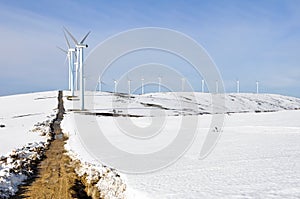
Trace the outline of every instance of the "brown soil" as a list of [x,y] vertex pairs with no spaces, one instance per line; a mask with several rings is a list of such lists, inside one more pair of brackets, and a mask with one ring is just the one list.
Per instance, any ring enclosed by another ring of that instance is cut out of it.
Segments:
[[80,178],[76,174],[74,170],[75,164],[65,153],[64,145],[66,139],[63,135],[60,127],[60,123],[63,117],[64,110],[63,105],[62,96],[62,92],[59,92],[59,98],[58,96],[59,103],[58,107],[59,111],[56,118],[53,122],[52,130],[54,131],[55,135],[55,139],[51,143],[48,150],[46,151],[45,156],[42,162],[38,165],[37,170],[36,176],[31,179],[25,185],[21,186],[19,191],[13,198],[32,198],[36,199],[51,198],[60,198],[64,199],[73,198],[89,198],[84,190],[85,186],[81,182]]

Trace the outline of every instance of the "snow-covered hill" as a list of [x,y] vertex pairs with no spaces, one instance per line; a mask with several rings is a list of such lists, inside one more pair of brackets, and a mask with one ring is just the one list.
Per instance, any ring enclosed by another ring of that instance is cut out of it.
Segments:
[[30,176],[33,175],[33,171],[35,166],[42,156],[49,143],[52,138],[50,124],[55,117],[57,104],[57,91],[53,91],[51,92],[44,92],[0,97],[0,167],[0,198],[7,198],[16,193],[20,184]]
[[[102,166],[87,153],[81,143],[71,114],[81,114],[74,110],[69,91],[64,91],[64,102],[66,114],[62,123],[63,130],[69,137],[66,148],[75,159],[81,160],[83,167],[77,171],[84,174],[89,178],[93,178],[93,173],[97,172],[106,176],[105,181],[98,182],[97,186],[108,194],[117,194],[122,195],[125,188],[116,186],[123,183],[122,179],[126,179],[127,198],[178,198],[255,197],[286,197],[295,198],[300,197],[300,172],[300,150],[299,146],[300,134],[300,99],[286,96],[267,94],[249,94],[245,93],[225,95],[225,112],[234,114],[226,114],[224,128],[222,136],[213,153],[204,160],[198,160],[199,150],[210,122],[212,109],[211,102],[211,95],[207,93],[151,93],[143,95],[130,95],[98,92],[95,97],[95,109],[84,112],[94,114],[104,131],[108,131],[107,138],[122,147],[126,145],[121,138],[119,129],[113,121],[114,116],[135,116],[130,118],[138,125],[143,126],[149,124],[149,120],[163,113],[166,117],[168,122],[163,131],[168,135],[173,136],[174,129],[180,122],[180,116],[187,117],[197,117],[200,121],[197,138],[192,146],[180,160],[166,169],[156,173],[140,175],[126,175]],[[0,97],[0,162],[0,186],[5,191],[13,193],[16,189],[16,185],[26,178],[22,175],[18,176],[9,174],[9,170],[15,167],[10,157],[15,157],[16,152],[24,157],[24,161],[33,154],[29,146],[40,147],[48,138],[43,135],[49,131],[49,123],[55,116],[57,105],[57,91]],[[127,151],[135,151],[140,149],[150,151],[164,146],[165,141],[170,138],[165,136],[154,144],[148,145],[128,145]]]
[[[113,113],[117,113],[121,115],[128,114],[136,116],[159,116],[160,112],[158,111],[151,112],[148,110],[162,110],[164,114],[171,116],[182,115],[195,115],[212,113],[212,94],[207,93],[175,92],[177,93],[170,92],[165,93],[153,93],[142,95],[134,95],[107,93],[96,93],[94,96],[94,107],[92,107],[93,111],[99,113],[97,114],[106,116]],[[298,98],[272,94],[230,93],[232,94],[225,94],[224,106],[221,108],[227,113],[256,112],[269,112],[283,110],[293,110],[300,109],[300,99]],[[71,109],[71,104],[66,107]],[[106,115],[102,113],[108,113]]]
[[57,91],[53,91],[49,92],[45,92],[25,94],[6,96],[0,97],[0,124],[4,125],[3,128],[0,128],[0,138],[1,142],[0,149],[0,155],[4,155],[10,152],[16,148],[22,147],[30,142],[40,141],[44,141],[47,139],[45,137],[41,136],[37,133],[31,131],[38,122],[49,121],[55,117],[57,105]]
[[[94,110],[88,110],[97,118],[97,122],[109,141],[125,151],[144,153],[155,151],[169,143],[176,134],[176,129],[181,121],[180,116],[187,117],[196,117],[200,120],[196,139],[191,147],[179,161],[169,167],[158,172],[137,175],[121,174],[126,177],[127,191],[128,198],[235,198],[263,198],[267,197],[280,198],[284,197],[293,198],[300,197],[300,164],[300,148],[299,144],[300,136],[300,99],[286,96],[267,94],[225,94],[225,112],[235,114],[225,114],[225,124],[221,138],[212,154],[203,160],[199,160],[199,153],[211,121],[211,95],[206,93],[156,93],[141,95],[131,95],[107,93],[97,93],[94,99],[95,105]],[[154,141],[141,142],[124,139],[123,131],[115,124],[114,116],[130,116],[131,121],[138,126],[146,126],[151,123],[151,118],[162,114],[166,114],[166,122],[162,131],[166,136],[156,136]],[[65,92],[65,108],[68,110],[62,125],[65,132],[69,134],[70,138],[67,145],[82,161],[91,162],[97,165],[92,156],[88,154],[80,143],[80,139],[72,119],[72,114],[81,114],[76,111],[72,112],[72,101],[66,99],[69,93]],[[194,101],[192,95],[196,96]],[[196,109],[189,109],[196,106]]]

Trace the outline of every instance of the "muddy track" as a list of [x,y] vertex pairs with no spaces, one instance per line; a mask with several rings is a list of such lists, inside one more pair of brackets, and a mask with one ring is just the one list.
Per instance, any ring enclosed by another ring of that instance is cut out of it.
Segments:
[[74,170],[75,165],[69,157],[65,155],[65,151],[64,146],[66,139],[63,135],[62,131],[60,127],[60,122],[62,121],[64,112],[63,100],[62,95],[62,91],[59,91],[58,100],[58,112],[56,117],[54,121],[52,122],[51,129],[54,134],[54,139],[51,143],[45,154],[45,158],[39,163],[36,169],[36,174],[34,177],[27,181],[25,185],[21,186],[19,191],[13,198],[17,199],[22,198],[32,198],[36,199],[51,198],[55,199],[58,198],[66,199],[71,198],[89,198],[84,190],[85,186],[81,182],[80,178],[76,174]]

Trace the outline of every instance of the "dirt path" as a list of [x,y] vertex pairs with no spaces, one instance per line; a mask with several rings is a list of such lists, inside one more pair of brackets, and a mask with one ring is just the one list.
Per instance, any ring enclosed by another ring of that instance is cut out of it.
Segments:
[[60,127],[60,123],[63,118],[64,109],[63,104],[62,96],[62,92],[60,90],[58,98],[59,103],[58,107],[59,111],[57,115],[56,120],[53,122],[52,129],[55,133],[55,139],[51,143],[49,148],[45,154],[45,158],[38,166],[37,171],[37,175],[29,182],[25,185],[20,188],[20,190],[14,198],[32,198],[36,199],[51,198],[59,198],[63,199],[74,198],[89,198],[84,190],[85,188],[76,174],[74,170],[74,166],[71,160],[68,156],[64,154],[65,152],[64,146],[66,138],[64,138]]

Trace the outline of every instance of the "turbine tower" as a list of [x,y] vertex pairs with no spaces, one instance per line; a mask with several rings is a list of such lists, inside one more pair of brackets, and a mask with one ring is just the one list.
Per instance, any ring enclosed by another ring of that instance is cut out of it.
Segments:
[[84,83],[84,64],[83,66],[84,54],[83,49],[88,47],[88,45],[86,44],[84,44],[84,42],[90,33],[91,31],[88,32],[79,43],[72,34],[64,27],[65,30],[72,39],[74,42],[76,47],[77,53],[77,65],[80,71],[80,86],[79,84],[80,92],[81,110],[84,110],[84,92],[85,88]]
[[184,92],[185,80],[185,78],[180,79],[182,80],[181,85],[181,91]]
[[241,92],[240,91],[240,83],[238,79],[236,82],[237,89],[237,93]]
[[218,81],[216,79],[216,93],[220,92],[219,91],[218,85]]
[[160,94],[161,90],[161,85],[162,77],[158,77],[158,91]]
[[71,90],[72,94],[73,97],[74,95],[74,71],[73,73],[74,65],[74,55],[75,49],[73,49],[69,47],[69,49],[68,50],[64,50],[63,48],[57,46],[58,50],[59,49],[66,54],[67,54],[68,64],[69,72],[68,76],[69,78],[68,89]]
[[75,48],[72,48],[68,39],[65,33],[66,32],[62,32],[64,33],[64,35],[68,48],[68,52],[69,68],[69,89],[71,90],[72,94],[73,97],[74,95],[74,81],[75,83],[74,74],[75,72],[74,59],[75,61],[74,57],[76,57],[75,52]]
[[130,79],[126,80],[128,81],[128,95],[132,94],[131,93],[131,80]]
[[117,80],[114,80],[114,93],[118,92],[117,91]]
[[141,78],[142,83],[141,90],[142,96],[144,93],[144,78]]
[[100,93],[102,90],[101,79],[99,77],[97,84],[96,91],[97,89]]
[[99,77],[97,85],[98,91],[102,92],[102,85],[106,85],[103,81],[102,82],[100,77]]
[[204,93],[204,79],[202,79],[201,84],[201,92]]
[[260,93],[259,92],[259,81],[256,81],[256,94]]

